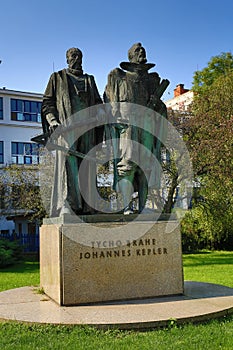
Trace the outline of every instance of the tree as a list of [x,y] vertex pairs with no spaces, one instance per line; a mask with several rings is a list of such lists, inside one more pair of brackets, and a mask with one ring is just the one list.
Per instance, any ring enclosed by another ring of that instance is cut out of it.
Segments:
[[186,136],[187,142],[192,158],[196,179],[199,184],[199,196],[204,200],[195,203],[195,208],[185,219],[183,223],[183,228],[186,227],[188,222],[199,236],[205,237],[206,246],[214,248],[224,248],[228,247],[233,237],[233,202],[232,198],[233,186],[233,181],[232,177],[233,169],[233,146],[232,142],[233,128],[233,58],[231,54],[227,53],[213,58],[205,69],[194,76],[194,88],[196,92],[194,98],[192,109],[193,116],[189,120],[186,126]]
[[192,90],[199,93],[206,89],[208,87],[212,85],[217,78],[226,75],[233,70],[233,55],[229,52],[225,52],[227,53],[222,53],[219,55],[212,57],[207,66],[203,70],[194,72],[193,81],[193,85]]
[[219,77],[209,86],[195,96],[192,110],[193,112],[193,117],[189,119],[187,130],[188,132],[188,143],[192,156],[195,171],[197,175],[202,175],[206,174],[217,177],[221,176],[224,177],[231,178],[232,174],[232,168],[233,164],[232,160],[233,156],[232,151],[233,101],[233,71]]
[[1,169],[1,173],[0,188],[1,194],[4,199],[5,200],[1,200],[2,208],[2,214],[6,215],[13,214],[22,213],[23,216],[26,216],[30,219],[39,221],[46,215],[43,204],[41,200],[39,182],[38,174],[39,172],[39,167],[34,165],[33,166],[17,165],[12,164]]

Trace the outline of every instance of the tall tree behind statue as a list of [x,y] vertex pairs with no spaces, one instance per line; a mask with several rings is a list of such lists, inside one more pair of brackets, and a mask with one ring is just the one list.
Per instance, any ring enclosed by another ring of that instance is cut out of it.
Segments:
[[194,196],[194,209],[187,215],[183,225],[183,229],[186,234],[193,232],[197,237],[196,241],[201,247],[220,248],[229,248],[233,249],[233,198],[232,194],[233,190],[233,180],[232,176],[233,170],[233,147],[232,143],[233,127],[233,57],[231,53],[223,53],[220,55],[216,56],[211,59],[206,68],[194,74],[193,88],[195,93],[193,107],[192,106],[193,116],[189,120],[186,126],[186,135],[187,141],[192,158],[196,179],[199,184],[198,191],[198,196],[196,202]]

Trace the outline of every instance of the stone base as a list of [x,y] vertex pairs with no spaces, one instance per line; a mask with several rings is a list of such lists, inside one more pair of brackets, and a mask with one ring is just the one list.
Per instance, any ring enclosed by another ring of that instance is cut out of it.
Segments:
[[47,295],[60,305],[74,305],[119,300],[183,294],[183,277],[181,243],[179,224],[175,221],[163,221],[151,222],[135,221],[128,223],[121,222],[90,224],[84,222],[56,224],[48,222],[41,227],[40,238],[40,270],[41,286]]

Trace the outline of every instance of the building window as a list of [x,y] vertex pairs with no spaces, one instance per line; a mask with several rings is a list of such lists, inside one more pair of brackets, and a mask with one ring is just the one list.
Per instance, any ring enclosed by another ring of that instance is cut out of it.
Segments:
[[41,109],[41,102],[31,101],[16,99],[11,99],[11,120],[22,121],[37,122],[41,122],[41,113],[40,115]]
[[29,143],[17,142],[13,142],[11,143],[12,155],[12,163],[15,164],[38,164],[39,162],[39,148],[37,144]]
[[0,97],[0,120],[4,119],[3,118],[3,99],[4,98]]
[[0,164],[3,164],[4,162],[4,146],[3,141],[0,141]]

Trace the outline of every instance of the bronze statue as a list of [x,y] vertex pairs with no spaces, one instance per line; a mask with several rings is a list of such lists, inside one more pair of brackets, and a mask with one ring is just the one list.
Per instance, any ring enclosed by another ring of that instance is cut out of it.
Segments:
[[[128,214],[132,213],[132,209],[129,205],[133,191],[138,191],[139,203],[139,212],[142,212],[145,206],[148,192],[148,186],[159,186],[160,180],[160,168],[153,160],[152,154],[160,161],[161,140],[163,140],[164,126],[164,118],[168,118],[165,104],[161,100],[161,96],[169,84],[168,80],[161,80],[159,76],[156,72],[149,73],[148,71],[156,65],[148,62],[147,64],[146,52],[140,43],[136,43],[129,49],[128,54],[129,62],[121,62],[120,67],[113,70],[109,73],[104,96],[104,100],[113,105],[111,110],[113,121],[109,128],[113,144],[113,149],[115,161],[115,187],[122,193],[124,204],[124,214]],[[137,109],[143,111],[139,122],[136,121]],[[145,106],[144,110],[136,106]],[[135,159],[141,164],[136,164]],[[140,148],[138,144],[144,145]],[[150,114],[151,110],[155,111]],[[147,130],[151,129],[151,133]]]
[[[85,156],[98,142],[102,135],[102,128],[94,128],[89,130],[76,139],[76,134],[73,125],[79,112],[91,106],[101,104],[102,102],[93,75],[83,74],[82,63],[82,52],[77,48],[70,48],[66,53],[68,68],[53,73],[50,78],[44,94],[42,106],[42,120],[43,130],[45,135],[56,133],[62,127],[67,128],[62,135],[58,135],[57,140],[57,147],[55,165],[54,184],[52,192],[50,216],[58,216],[64,213],[92,213],[93,209],[84,201],[80,192],[80,185],[87,189],[92,185],[95,185],[96,177],[96,164],[92,162],[87,162],[85,171],[86,175],[81,184],[78,170],[82,159],[78,156],[79,152]],[[67,153],[62,151],[63,148],[71,151]],[[88,112],[86,117],[89,118]]]

